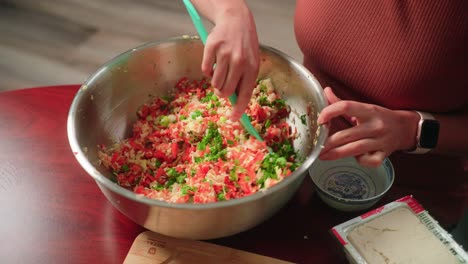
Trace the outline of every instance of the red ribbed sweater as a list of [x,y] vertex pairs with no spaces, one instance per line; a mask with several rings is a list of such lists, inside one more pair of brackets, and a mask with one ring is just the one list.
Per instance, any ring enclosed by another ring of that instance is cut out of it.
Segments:
[[[297,0],[295,23],[295,32],[298,43],[304,55],[304,64],[318,79],[323,87],[331,86],[339,98],[370,103],[397,110],[418,110],[436,113],[448,113],[468,109],[468,0],[416,1],[395,0],[377,1]],[[411,185],[424,186],[443,195],[449,190],[465,198],[467,194],[466,181],[463,176],[463,166],[460,158],[431,155],[412,155],[394,154],[391,158],[396,170],[396,183],[405,186]]]

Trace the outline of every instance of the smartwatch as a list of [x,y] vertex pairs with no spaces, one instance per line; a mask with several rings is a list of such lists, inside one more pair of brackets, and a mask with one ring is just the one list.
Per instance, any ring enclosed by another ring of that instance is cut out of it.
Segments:
[[417,132],[416,140],[417,144],[415,150],[406,151],[406,153],[417,154],[424,154],[434,149],[437,145],[439,133],[440,125],[438,121],[434,117],[434,116],[428,113],[418,111],[414,111],[419,114],[420,118],[418,125]]

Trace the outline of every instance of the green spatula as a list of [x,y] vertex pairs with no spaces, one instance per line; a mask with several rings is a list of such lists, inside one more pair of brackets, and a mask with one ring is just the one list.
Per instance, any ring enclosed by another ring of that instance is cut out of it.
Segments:
[[[206,44],[206,40],[208,36],[208,34],[196,9],[189,0],[183,0],[188,12],[197,31],[203,44]],[[248,117],[245,113],[241,116],[240,121],[243,126],[249,133],[260,141],[264,141],[252,125]],[[237,100],[236,94],[235,93],[229,96],[229,100],[234,107]]]

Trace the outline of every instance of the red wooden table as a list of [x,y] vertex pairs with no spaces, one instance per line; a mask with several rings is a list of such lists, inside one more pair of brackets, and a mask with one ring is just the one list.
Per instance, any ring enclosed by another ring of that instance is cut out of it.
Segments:
[[[122,263],[134,239],[144,229],[128,219],[113,207],[103,196],[95,183],[78,164],[70,150],[66,132],[66,122],[69,107],[79,85],[46,87],[0,93],[0,263]],[[328,231],[331,227],[358,215],[358,213],[342,213],[329,208],[313,193],[311,180],[307,177],[298,193],[282,210],[266,222],[244,233],[210,242],[298,263],[346,263],[340,248]],[[388,194],[380,201],[380,205],[412,193],[443,225],[451,224],[459,217],[460,198],[450,194],[436,198],[430,190],[406,189],[395,185]]]

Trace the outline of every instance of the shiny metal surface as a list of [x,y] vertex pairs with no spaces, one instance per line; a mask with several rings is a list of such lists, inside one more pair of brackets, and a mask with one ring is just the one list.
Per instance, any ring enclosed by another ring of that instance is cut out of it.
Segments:
[[[168,94],[177,80],[184,76],[197,79],[202,77],[201,64],[203,45],[197,38],[174,38],[164,41],[150,43],[127,52],[106,63],[84,83],[76,95],[70,108],[67,127],[70,146],[79,163],[96,182],[109,201],[119,210],[137,223],[153,231],[175,237],[193,239],[210,239],[231,235],[251,228],[272,216],[289,200],[298,188],[307,173],[307,169],[318,156],[328,133],[327,127],[316,125],[317,115],[327,104],[319,83],[304,67],[279,51],[269,47],[261,46],[261,64],[259,78],[271,78],[276,88],[291,107],[292,112],[289,120],[297,129],[299,136],[294,142],[294,146],[305,159],[303,165],[283,181],[267,190],[244,198],[208,204],[176,204],[153,200],[138,195],[117,185],[108,179],[110,173],[98,165],[97,144],[108,144],[129,136],[131,132],[131,124],[137,119],[136,112],[139,106],[153,97]],[[307,108],[311,109],[306,126],[301,123],[300,116],[307,113]]]

